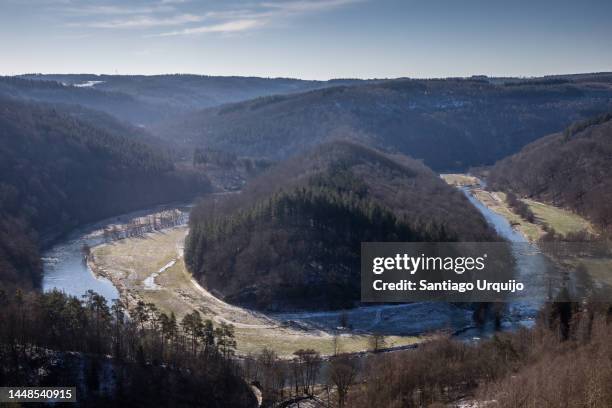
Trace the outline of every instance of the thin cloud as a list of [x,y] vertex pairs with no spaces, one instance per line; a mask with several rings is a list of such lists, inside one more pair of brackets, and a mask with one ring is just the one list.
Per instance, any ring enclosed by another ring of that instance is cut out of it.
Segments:
[[243,20],[236,20],[218,24],[185,29],[177,31],[162,33],[153,36],[161,37],[199,34],[208,33],[232,33],[250,30],[260,26],[265,22],[258,20],[250,20],[247,19]]
[[300,1],[274,2],[265,2],[260,4],[261,7],[276,9],[286,13],[300,13],[324,11],[364,1],[362,0],[310,0],[312,1],[304,0],[298,0]]
[[250,9],[239,9],[231,10],[227,10],[209,11],[204,15],[208,18],[219,20],[248,19],[256,19],[264,17],[269,17],[274,13],[266,12],[257,12]]
[[99,16],[126,15],[149,14],[174,11],[173,6],[160,4],[161,5],[143,6],[106,5],[90,5],[74,7],[69,7],[62,9],[70,15],[90,16]]
[[105,21],[98,21],[83,23],[74,23],[73,26],[85,26],[95,28],[120,29],[142,28],[163,27],[184,25],[190,23],[201,22],[205,17],[196,15],[190,14],[183,14],[169,17],[137,16],[126,19],[111,20]]
[[[91,5],[63,9],[71,16],[73,21],[65,25],[75,27],[85,27],[101,29],[148,29],[162,27],[176,27],[181,29],[149,35],[162,37],[195,35],[209,33],[232,33],[249,31],[277,23],[284,24],[290,19],[303,15],[324,12],[368,0],[314,0],[266,1],[255,3],[240,3],[224,9],[197,11],[198,4],[189,0],[157,0],[156,2],[138,6],[119,4]],[[193,26],[206,20],[208,25]]]
[[227,22],[157,34],[156,36],[167,36],[194,35],[208,33],[225,33],[245,31],[260,28],[276,21],[283,21],[288,18],[310,13],[322,12],[348,5],[361,2],[366,0],[314,0],[310,1],[302,0],[282,2],[263,2],[256,5],[255,8],[245,8],[210,11],[205,14],[206,18],[221,20],[228,20]]
[[91,34],[68,34],[64,35],[58,35],[54,37],[55,39],[60,40],[79,40],[92,37],[91,36]]

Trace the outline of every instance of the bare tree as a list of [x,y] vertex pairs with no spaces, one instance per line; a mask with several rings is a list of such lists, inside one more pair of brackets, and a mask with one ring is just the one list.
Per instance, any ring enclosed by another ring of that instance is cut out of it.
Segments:
[[298,390],[298,384],[302,385],[302,392],[307,395],[314,395],[314,387],[321,364],[321,358],[319,353],[312,349],[305,350],[301,349],[293,353],[296,357],[293,362],[294,366],[293,368],[294,382],[296,389],[296,393]]
[[369,347],[372,352],[376,353],[380,351],[386,347],[386,343],[385,338],[382,334],[378,333],[373,333],[369,339]]
[[341,352],[340,338],[339,334],[335,333],[332,340],[333,344],[332,343],[333,351],[333,355],[336,356]]
[[261,373],[262,391],[264,395],[264,399],[272,402],[282,398],[286,375],[277,355],[272,349],[264,348],[259,354],[257,358],[258,372]]
[[347,395],[351,385],[354,383],[358,369],[355,360],[351,359],[348,355],[340,355],[333,358],[331,362],[329,374],[331,382],[336,386],[338,397],[338,407],[343,408],[345,405]]

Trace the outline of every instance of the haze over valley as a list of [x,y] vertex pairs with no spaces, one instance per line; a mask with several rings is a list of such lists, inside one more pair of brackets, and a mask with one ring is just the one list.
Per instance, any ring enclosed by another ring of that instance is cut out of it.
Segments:
[[[80,296],[83,284],[62,283],[64,279],[86,282],[91,290],[117,294],[117,311],[141,318],[140,328],[122,328],[155,334],[152,318],[180,322],[189,337],[188,324],[207,323],[212,341],[225,359],[236,353],[272,353],[286,359],[301,348],[316,356],[381,349],[400,350],[437,341],[436,329],[463,339],[487,337],[499,330],[510,332],[535,324],[539,307],[518,304],[507,309],[487,305],[413,304],[389,307],[360,304],[359,251],[361,241],[481,241],[557,239],[608,239],[610,221],[607,142],[612,104],[612,74],[602,73],[524,79],[479,77],[423,80],[402,79],[313,81],[185,75],[154,76],[30,75],[0,78],[0,128],[2,132],[1,277],[5,291],[17,287],[67,290],[38,296]],[[269,401],[282,400],[283,388],[269,384],[259,389]],[[467,172],[471,170],[491,184],[487,193],[476,177],[450,174],[441,179],[436,172]],[[595,277],[607,280],[605,261],[590,262]],[[236,404],[249,404],[250,392],[245,387]],[[119,345],[129,362],[130,345]],[[180,203],[195,203],[195,207],[176,207]],[[99,395],[85,390],[93,402]],[[71,345],[88,351],[92,345]]]
[[[608,408],[612,406],[612,35],[611,2],[512,1],[288,0],[255,1],[120,0],[6,0],[0,4],[0,316],[0,404],[28,405],[34,397],[49,406],[71,399],[76,407],[345,408],[522,408],[545,407]],[[407,258],[434,263],[399,267]]]

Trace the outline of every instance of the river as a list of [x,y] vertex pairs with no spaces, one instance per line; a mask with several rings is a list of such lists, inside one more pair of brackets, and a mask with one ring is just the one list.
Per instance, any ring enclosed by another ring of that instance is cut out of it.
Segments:
[[124,224],[135,218],[146,216],[170,209],[179,209],[185,214],[184,223],[187,219],[189,206],[185,205],[160,206],[144,210],[136,211],[107,219],[91,224],[86,225],[73,231],[60,241],[42,253],[43,268],[43,276],[42,287],[44,291],[58,290],[72,296],[81,297],[90,289],[104,296],[108,300],[119,299],[119,292],[107,278],[95,276],[85,261],[82,250],[84,245],[91,247],[98,245],[104,242],[102,231],[105,226],[116,224]]
[[[514,229],[506,218],[490,209],[477,199],[472,193],[470,187],[460,187],[461,190],[468,199],[479,211],[500,236],[508,241],[517,244],[511,246],[516,263],[516,279],[522,282],[526,282],[528,286],[534,287],[542,285],[533,281],[537,277],[534,271],[546,269],[544,265],[547,261],[542,255],[522,256],[524,251],[528,251],[539,252],[536,247],[527,240],[521,233]],[[507,306],[508,310],[503,324],[508,328],[513,329],[521,326],[530,327],[534,324],[535,318],[543,303],[537,300],[530,301],[510,302]]]
[[[376,332],[388,335],[416,335],[441,330],[448,330],[460,338],[470,340],[490,335],[496,330],[492,325],[476,328],[473,324],[471,311],[447,303],[437,302],[419,302],[421,303],[363,306],[347,311],[283,313],[270,315],[272,318],[306,330],[313,328],[328,331],[337,329],[341,317],[349,322],[351,333]],[[134,212],[115,217],[77,229],[60,242],[43,252],[44,275],[43,280],[43,290],[48,291],[56,289],[80,298],[87,290],[94,290],[109,300],[119,298],[118,290],[107,279],[95,276],[83,259],[82,249],[85,244],[91,247],[103,242],[104,238],[101,232],[104,226],[125,223],[134,218],[146,216],[163,210],[177,207],[160,207]],[[513,228],[504,217],[492,211],[471,195],[469,188],[461,189],[470,201],[502,237],[510,241],[527,243],[524,237]],[[508,311],[502,320],[502,330],[513,330],[518,327],[532,325],[540,305],[533,302],[516,302],[508,305]],[[518,263],[518,276],[527,276],[532,269],[533,264]],[[186,221],[189,208],[185,206],[179,206],[185,215]]]

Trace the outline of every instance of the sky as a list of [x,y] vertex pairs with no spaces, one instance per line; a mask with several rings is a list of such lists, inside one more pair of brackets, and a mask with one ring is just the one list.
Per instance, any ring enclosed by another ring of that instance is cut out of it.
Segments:
[[304,79],[413,77],[420,78],[479,75],[502,76],[534,76],[568,73],[612,71],[612,1],[608,0],[335,0],[36,0],[0,0],[0,74],[43,73],[149,74],[182,73],[300,78]]

